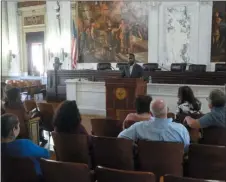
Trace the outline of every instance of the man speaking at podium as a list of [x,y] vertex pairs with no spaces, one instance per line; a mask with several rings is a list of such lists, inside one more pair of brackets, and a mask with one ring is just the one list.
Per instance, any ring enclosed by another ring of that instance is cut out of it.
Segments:
[[134,54],[130,53],[129,56],[128,65],[126,68],[125,66],[122,72],[122,77],[129,78],[139,78],[143,77],[143,69],[140,65],[136,63],[135,56]]

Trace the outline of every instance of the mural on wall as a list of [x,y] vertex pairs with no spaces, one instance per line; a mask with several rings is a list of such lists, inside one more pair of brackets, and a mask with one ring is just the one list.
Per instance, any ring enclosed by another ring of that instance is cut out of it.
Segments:
[[213,7],[212,26],[212,30],[211,49],[211,61],[214,62],[226,62],[226,2],[224,1],[219,1],[217,2],[213,2]]
[[79,62],[83,62],[87,63],[92,62],[123,62],[127,61],[128,57],[128,53],[134,53],[138,61],[143,62],[148,62],[148,7],[146,2],[134,2],[112,1],[96,1],[88,2],[82,1],[78,3],[78,22],[79,44]]
[[171,64],[177,62],[181,63],[182,62],[188,63],[190,60],[190,47],[191,19],[191,12],[189,11],[187,6],[179,6],[175,7],[171,7],[166,9],[166,29],[167,27],[166,34],[166,46],[168,58],[167,63]]

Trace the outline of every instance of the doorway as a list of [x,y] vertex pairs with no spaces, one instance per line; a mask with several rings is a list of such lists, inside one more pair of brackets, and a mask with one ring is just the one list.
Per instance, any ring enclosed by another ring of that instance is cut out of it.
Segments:
[[44,31],[39,31],[41,32],[27,32],[26,35],[27,54],[28,66],[28,75],[31,76],[40,76],[44,75],[44,36]]

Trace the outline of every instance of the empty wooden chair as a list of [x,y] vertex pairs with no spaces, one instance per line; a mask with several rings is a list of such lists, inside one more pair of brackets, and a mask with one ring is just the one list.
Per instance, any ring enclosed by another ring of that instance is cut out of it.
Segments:
[[201,118],[204,114],[200,113],[196,113],[188,114],[180,113],[176,115],[176,121],[178,121],[180,123],[184,123],[184,120],[186,116],[190,116],[195,119],[197,119]]
[[40,110],[42,122],[42,128],[47,131],[49,132],[49,138],[50,136],[50,131],[51,133],[54,129],[52,123],[52,121],[54,113],[54,109],[52,105],[53,104],[45,103],[37,103],[38,109]]
[[149,172],[128,171],[122,170],[112,169],[99,166],[98,166],[95,171],[96,175],[96,178],[98,182],[155,182],[155,176],[153,173]]
[[167,118],[172,118],[174,121],[175,117],[175,114],[171,112],[167,113]]
[[54,143],[54,147],[56,151],[57,155],[57,159],[61,161],[68,162],[72,162],[89,164],[89,151],[88,140],[88,136],[84,135],[70,134],[54,132],[52,132],[52,135]]
[[27,112],[31,112],[32,110],[37,108],[36,102],[33,100],[25,100],[24,103],[24,107],[26,111]]
[[199,179],[195,178],[181,177],[170,175],[165,175],[163,181],[166,182],[209,182],[209,180]]
[[217,180],[226,180],[226,147],[224,146],[203,145],[199,144],[193,144],[189,146],[188,161],[188,175],[189,177],[198,178],[208,179]]
[[133,156],[133,143],[132,141],[120,138],[116,138],[98,137],[94,137],[92,138],[93,148],[93,156],[94,164],[95,166],[99,165],[103,166],[117,169],[132,170],[134,169]]
[[41,164],[41,168],[43,173],[43,177],[45,182],[91,182],[91,180],[88,166],[86,164],[72,163],[65,162],[53,161],[49,160],[41,159],[40,164]]
[[105,118],[100,118],[102,119],[94,118],[96,119],[91,119],[92,133],[94,135],[98,136],[113,137],[117,137],[118,135],[122,130],[122,122],[118,120],[114,120]]
[[36,173],[34,163],[31,158],[19,158],[6,156],[2,156],[1,174],[2,180],[2,181],[7,182],[39,182],[39,178]]
[[129,121],[124,121],[124,129],[126,129],[133,125],[134,124],[140,121],[136,121],[128,120]]
[[226,129],[224,128],[212,127],[208,127],[210,128],[204,128],[203,131],[203,136],[199,143],[204,144],[211,145],[215,145],[226,146]]
[[171,174],[179,176],[183,176],[183,165],[184,145],[181,143],[166,142],[154,141],[139,141],[138,144],[138,169],[141,171],[148,171],[153,172],[156,176],[157,180],[159,180],[160,176],[162,176],[166,174]]

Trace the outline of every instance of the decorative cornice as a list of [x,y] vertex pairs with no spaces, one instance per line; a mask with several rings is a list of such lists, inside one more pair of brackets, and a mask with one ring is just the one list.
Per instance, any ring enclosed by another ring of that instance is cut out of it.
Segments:
[[213,2],[214,1],[208,1],[200,0],[200,4],[203,5],[210,5],[211,6]]
[[150,1],[149,4],[149,6],[154,7],[159,7],[160,6],[162,2],[160,1]]

